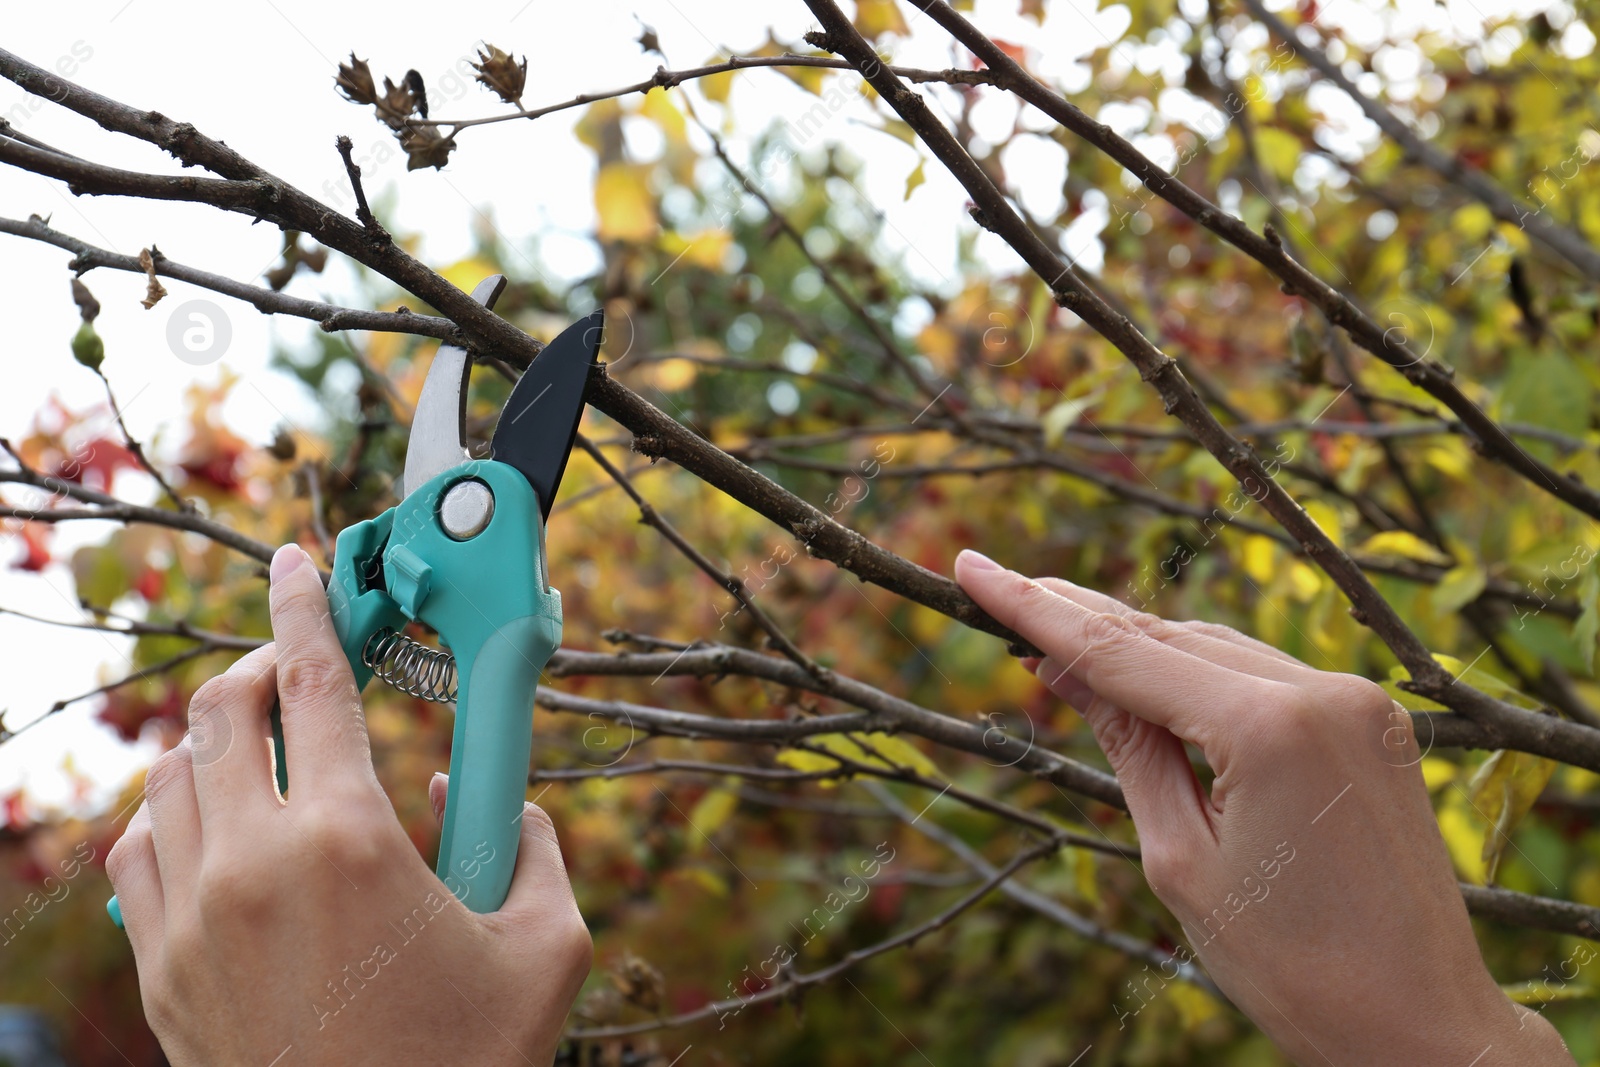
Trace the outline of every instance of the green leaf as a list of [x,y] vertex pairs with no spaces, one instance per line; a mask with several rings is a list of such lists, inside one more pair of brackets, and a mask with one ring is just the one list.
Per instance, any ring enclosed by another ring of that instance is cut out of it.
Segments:
[[1086,395],[1061,401],[1049,409],[1043,417],[1042,422],[1045,441],[1050,447],[1059,444],[1066,431],[1090,408],[1098,402],[1101,396],[1101,391],[1097,390]]
[[1454,613],[1477,598],[1481,594],[1487,583],[1487,574],[1484,568],[1476,564],[1467,563],[1453,568],[1445,573],[1433,591],[1432,598],[1436,610],[1442,614]]
[[1589,671],[1593,671],[1596,640],[1600,633],[1600,569],[1592,566],[1586,568],[1579,584],[1578,595],[1582,611],[1573,628],[1573,635],[1579,657]]
[[1518,356],[1506,378],[1500,399],[1500,415],[1505,420],[1533,423],[1580,437],[1588,429],[1592,390],[1588,379],[1571,360],[1557,351],[1542,354]]

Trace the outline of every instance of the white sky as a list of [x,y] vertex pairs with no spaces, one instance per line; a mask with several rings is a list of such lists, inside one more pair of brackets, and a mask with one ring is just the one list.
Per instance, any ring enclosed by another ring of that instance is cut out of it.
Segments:
[[[700,0],[592,0],[458,0],[452,4],[339,4],[301,0],[84,0],[69,6],[7,3],[3,46],[44,67],[67,61],[71,79],[117,99],[189,122],[301,188],[350,211],[347,187],[333,139],[350,134],[372,198],[397,189],[396,230],[423,234],[420,257],[438,267],[466,253],[478,211],[525,254],[539,234],[539,259],[510,257],[512,271],[569,279],[593,269],[592,156],[571,134],[581,110],[469,131],[446,170],[411,172],[370,110],[342,101],[332,87],[336,64],[354,48],[379,78],[415,67],[426,77],[433,118],[496,114],[504,105],[462,73],[482,40],[531,58],[526,103],[532,107],[648,78],[660,60],[637,47],[638,18],[655,27],[673,68],[698,66],[715,54],[759,47],[771,25],[781,40],[797,42],[815,24],[800,0],[779,4]],[[308,336],[305,323],[260,316],[247,306],[166,279],[170,295],[151,312],[140,308],[141,278],[97,270],[85,278],[104,307],[97,325],[109,349],[105,369],[125,406],[132,431],[170,458],[181,444],[175,420],[189,385],[216,381],[223,368],[242,376],[227,414],[238,433],[263,444],[284,421],[315,427],[320,416],[297,383],[266,368],[273,344]],[[20,219],[37,212],[81,239],[130,255],[153,243],[175,261],[257,283],[279,253],[281,233],[208,208],[112,198],[74,198],[57,182],[0,167],[0,214]],[[0,303],[10,332],[0,389],[0,434],[20,438],[52,397],[77,410],[100,403],[99,382],[71,359],[67,343],[77,325],[64,252],[0,234]],[[858,124],[870,113],[855,100],[817,139],[847,141],[867,163],[859,196],[886,216],[885,242],[924,283],[950,290],[957,237],[971,228],[962,209],[966,194],[932,162],[925,183],[907,202],[903,186],[918,157],[910,146]],[[39,716],[53,701],[125,673],[127,643],[104,635],[52,629],[0,616],[0,702],[13,729]],[[154,753],[125,745],[93,721],[91,702],[73,706],[0,749],[0,796],[23,784],[39,805],[64,802],[66,754],[111,790]],[[1090,70],[1077,60],[1122,33],[1127,17],[1120,7],[1093,13],[1094,0],[1053,0],[1043,30],[1018,17],[1016,0],[979,0],[975,18],[988,33],[1036,48],[1036,69],[1071,89],[1086,86]],[[173,174],[176,165],[155,148],[114,135],[2,82],[0,112],[28,135],[104,163]],[[735,153],[769,125],[797,118],[816,101],[775,71],[738,74],[729,146]],[[197,368],[175,358],[164,343],[168,317],[191,296],[211,298],[229,314],[233,341],[220,363]],[[16,542],[0,539],[0,605],[64,619],[77,613],[70,577],[59,564],[42,576],[8,570]],[[1021,137],[1004,159],[1027,207],[1039,213],[1057,211],[1064,159],[1035,139]],[[894,61],[924,67],[950,66],[948,37],[924,20],[894,50]],[[1457,24],[1470,40],[1482,16],[1471,1],[1408,3],[1398,23]],[[343,304],[357,299],[349,272],[334,268],[322,277],[297,276],[289,292]],[[1002,140],[1016,111],[1008,101],[979,107],[978,132]],[[106,529],[72,523],[57,529],[56,552],[103,537]],[[1088,267],[1099,265],[1092,218],[1070,244]],[[985,235],[979,251],[1002,269],[1014,269],[1015,258]],[[1347,20],[1370,36],[1383,24],[1346,1]],[[1154,75],[1178,52],[1171,42],[1137,64]],[[117,485],[122,495],[149,498],[152,487],[128,476]],[[690,89],[701,117],[718,122],[722,112]],[[650,151],[649,131],[630,128],[630,147]],[[1135,57],[1122,45],[1112,63],[1126,70]],[[1364,140],[1353,116],[1351,140]]]

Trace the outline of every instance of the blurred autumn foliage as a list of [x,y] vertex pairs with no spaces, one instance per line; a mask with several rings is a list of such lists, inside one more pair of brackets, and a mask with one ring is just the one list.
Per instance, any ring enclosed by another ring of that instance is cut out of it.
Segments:
[[[441,270],[463,290],[497,270],[513,278],[496,311],[535,337],[549,338],[587,307],[606,307],[608,372],[684,424],[875,542],[938,574],[968,546],[1032,573],[1064,576],[1168,616],[1224,621],[1324,669],[1373,676],[1412,710],[1443,710],[1399,686],[1407,674],[1313,561],[1234,491],[1234,477],[1172,422],[1140,374],[1029,271],[1003,267],[962,217],[962,276],[925,286],[861,187],[857,138],[904,141],[905,198],[917,198],[930,162],[911,129],[850,71],[802,66],[713,75],[585,104],[576,133],[592,151],[600,271],[558,291],[525,277],[526,247],[485,226],[473,255]],[[958,797],[986,798],[1107,843],[1136,843],[1123,813],[1017,770],[1003,746],[987,759],[901,735],[827,736],[793,747],[664,737],[597,713],[541,711],[530,794],[553,814],[598,954],[577,1018],[584,1063],[688,1064],[1280,1064],[1282,1057],[1229,1005],[1014,899],[995,893],[944,928],[789,998],[716,1012],[682,1029],[603,1035],[762,991],[927,920],[984,881],[961,848],[1000,865],[1022,839],[1017,822]],[[1600,708],[1593,658],[1600,608],[1596,523],[1483,456],[1437,399],[1351,346],[1310,304],[1135,182],[1121,166],[969,74],[983,66],[959,49],[953,75],[928,90],[957,136],[996,183],[1031,186],[1029,222],[1077,257],[1098,231],[1105,263],[1089,283],[1176,359],[1216,413],[1275,462],[1278,479],[1454,673],[1520,707]],[[1247,15],[1215,5],[1134,0],[1122,36],[1094,53],[1067,95],[1257,231],[1270,223],[1305,264],[1455,372],[1457,383],[1541,461],[1600,485],[1596,288],[1452,181],[1411,159]],[[582,429],[647,500],[822,666],[921,705],[1103,767],[1088,730],[987,636],[808,555],[792,535],[674,464],[635,456],[618,424],[591,410]],[[1599,136],[1592,3],[1487,24],[1475,40],[1438,21],[1361,7],[1360,33],[1323,28],[1328,57],[1447,156],[1474,166],[1589,242],[1600,243]],[[410,417],[435,341],[394,333],[321,333],[277,356],[326,406],[326,426],[288,427],[267,447],[232,434],[219,415],[233,381],[190,392],[173,484],[207,516],[269,545],[288,540],[325,551],[327,535],[392,505]],[[0,1000],[37,1003],[61,1021],[79,1065],[162,1062],[143,1024],[128,946],[104,920],[104,858],[141,790],[135,780],[112,809],[89,821],[53,817],[6,797],[0,914],[32,916],[0,946]],[[98,696],[100,721],[124,738],[179,739],[188,695],[238,654],[194,636],[267,634],[262,565],[198,534],[139,523],[65,559],[91,619],[149,623],[133,662],[153,675]],[[606,471],[576,452],[549,527],[551,578],[564,595],[567,649],[770,647],[757,617],[653,529]],[[1538,755],[1439,749],[1422,764],[1460,878],[1600,907],[1600,776]],[[564,672],[545,686],[569,694],[738,720],[787,719],[849,710],[831,697],[737,675],[625,677]],[[1131,861],[1069,846],[1025,868],[1025,884],[1093,924],[1169,953],[1181,937]],[[424,783],[448,762],[450,711],[373,685],[365,698],[377,770],[419,850],[437,847]],[[1582,1064],[1600,1064],[1592,967],[1553,986],[1547,968],[1574,955],[1582,938],[1479,923],[1491,970],[1556,1022]],[[98,412],[54,408],[13,444],[28,466],[110,494],[139,462]],[[418,125],[422,97],[350,56],[338,88],[393,129],[415,167],[502,148],[521,128]],[[734,129],[727,105],[746,78],[788,78],[796,85],[793,122],[768,130]],[[483,54],[483,110],[522,103],[526,62],[492,45]],[[891,59],[910,30],[891,0],[859,0],[855,24]],[[480,365],[467,416],[484,439],[510,382]],[[53,561],[48,526],[22,523],[11,567],[38,571]],[[272,289],[324,262],[291,234]],[[1008,137],[979,136],[974,113],[1001,98],[1013,119]],[[920,395],[907,368],[960,386],[958,406]],[[1022,0],[1039,40],[1076,13]],[[920,775],[956,793],[872,780],[860,766]],[[836,116],[835,94],[866,100],[877,128]],[[418,304],[369,275],[365,307]],[[1000,41],[1010,58],[1039,68],[1041,44]],[[747,56],[823,53],[772,38]],[[59,867],[86,841],[94,857],[67,883]],[[907,826],[884,797],[927,820]],[[1280,17],[1315,22],[1315,3]]]

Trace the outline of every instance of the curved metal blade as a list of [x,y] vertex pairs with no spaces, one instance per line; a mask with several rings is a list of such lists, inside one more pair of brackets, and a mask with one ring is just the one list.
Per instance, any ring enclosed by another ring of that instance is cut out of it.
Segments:
[[515,386],[503,409],[491,442],[493,458],[521,470],[537,494],[543,515],[548,518],[582,415],[590,370],[595,364],[603,335],[604,317],[602,309],[571,325],[546,346]]
[[[441,345],[429,368],[412,421],[402,482],[402,496],[408,495],[434,476],[470,458],[466,448],[465,413],[471,361],[466,350],[455,345]],[[495,274],[485,279],[476,286],[471,295],[474,300],[491,310],[506,285],[506,276]]]

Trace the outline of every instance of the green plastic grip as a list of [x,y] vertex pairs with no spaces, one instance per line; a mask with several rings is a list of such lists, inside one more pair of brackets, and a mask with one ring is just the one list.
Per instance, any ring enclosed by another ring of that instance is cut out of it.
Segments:
[[[548,587],[542,551],[543,523],[536,495],[519,470],[493,461],[469,461],[429,480],[395,508],[382,568],[387,590],[401,612],[434,628],[456,659],[459,689],[449,785],[436,873],[452,892],[475,912],[493,912],[503,904],[514,870],[531,756],[533,705],[538,679],[562,637],[561,594]],[[470,540],[458,541],[445,532],[438,519],[439,503],[450,487],[469,478],[486,484],[495,500],[489,525]]]

